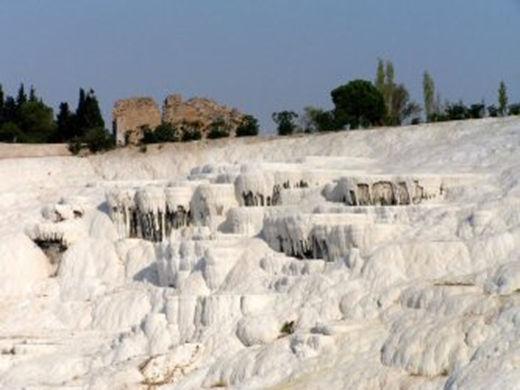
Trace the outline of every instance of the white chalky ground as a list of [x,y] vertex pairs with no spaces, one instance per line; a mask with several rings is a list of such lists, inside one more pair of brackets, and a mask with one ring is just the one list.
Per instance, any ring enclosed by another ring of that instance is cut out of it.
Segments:
[[[188,389],[221,388],[256,389],[520,389],[520,119],[505,118],[400,128],[264,139],[260,138],[149,146],[146,154],[130,148],[85,158],[59,156],[0,159],[0,385],[1,389],[149,389],[155,388]],[[45,155],[43,146],[30,152]]]

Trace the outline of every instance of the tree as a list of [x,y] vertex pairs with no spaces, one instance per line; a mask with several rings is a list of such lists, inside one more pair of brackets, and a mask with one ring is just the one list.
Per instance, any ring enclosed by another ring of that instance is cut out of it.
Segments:
[[388,113],[388,118],[385,119],[385,123],[389,125],[395,125],[395,123],[399,121],[394,118],[398,115],[393,115],[392,112],[394,107],[392,102],[394,97],[396,87],[395,82],[395,72],[393,64],[391,61],[387,61],[384,63],[382,59],[378,59],[378,63],[376,77],[375,86],[382,95],[384,99],[387,115]]
[[36,92],[34,86],[31,85],[29,96],[29,102],[36,102],[37,100]]
[[345,85],[338,87],[331,92],[332,99],[335,106],[334,113],[335,121],[339,129],[349,124],[351,129],[355,129],[361,126],[366,127],[374,125],[381,125],[384,120],[386,112],[384,99],[381,93],[370,81],[362,80],[354,80]]
[[335,117],[333,112],[331,111],[320,110],[316,114],[314,119],[316,128],[319,132],[330,131],[335,131],[339,129],[337,125]]
[[38,143],[49,142],[54,134],[55,128],[54,116],[52,108],[47,106],[42,101],[26,101],[19,109],[19,127],[24,134],[27,142],[34,143]]
[[6,122],[0,125],[0,142],[10,142],[8,143],[24,142],[23,134],[16,124],[12,122]]
[[78,103],[76,111],[76,115],[80,116],[84,115],[83,114],[85,103],[85,92],[83,88],[80,88],[79,92],[79,96]]
[[62,102],[60,104],[56,122],[57,122],[57,130],[56,141],[61,142],[69,140],[78,135],[75,131],[75,119],[74,114],[70,111],[68,103]]
[[400,125],[411,116],[419,114],[421,109],[415,102],[411,102],[409,93],[404,84],[397,84],[395,81],[395,70],[392,62],[387,60],[386,64],[379,58],[378,63],[375,86],[383,96],[385,103],[386,111],[387,115],[384,121],[386,125],[395,126],[399,126]]
[[467,119],[471,117],[470,111],[466,105],[461,101],[457,102],[459,103],[455,103],[451,104],[449,102],[446,106],[446,115],[448,120],[462,120]]
[[25,92],[24,85],[22,82],[19,88],[16,100],[16,104],[17,108],[20,108],[23,104],[27,102],[27,96]]
[[491,105],[487,107],[488,113],[490,117],[498,117],[499,113],[499,109],[494,105]]
[[310,106],[304,107],[304,112],[300,120],[303,131],[307,133],[319,132],[328,131],[332,131],[336,129],[335,119],[333,112],[324,110],[320,108]]
[[93,153],[95,153],[112,149],[115,147],[115,140],[113,136],[108,133],[105,129],[97,127],[99,128],[92,128],[88,130],[83,139],[88,149]]
[[385,82],[385,69],[383,60],[379,58],[378,61],[375,83],[376,88],[382,93],[384,92]]
[[282,111],[280,112],[276,112],[272,114],[272,118],[274,122],[278,125],[277,130],[279,135],[283,136],[293,134],[297,128],[296,124],[294,122],[295,119],[298,118],[298,114],[292,111]]
[[516,103],[509,106],[509,115],[520,115],[520,103]]
[[156,142],[160,143],[163,142],[178,142],[180,139],[178,132],[172,124],[163,122],[157,127],[153,133],[155,137]]
[[498,96],[498,100],[499,106],[498,108],[500,116],[504,116],[507,115],[508,98],[507,93],[507,89],[505,84],[502,80],[499,85]]
[[435,100],[435,86],[434,81],[431,75],[426,71],[423,77],[423,85],[424,107],[427,121],[431,121],[433,115],[437,110]]
[[0,124],[1,124],[3,120],[3,116],[4,100],[4,94],[3,89],[1,83],[0,86]]
[[251,136],[255,136],[259,134],[259,129],[258,120],[254,116],[250,115],[245,115],[236,130],[236,137]]
[[230,133],[230,130],[228,125],[225,121],[224,119],[220,118],[216,120],[211,124],[210,130],[207,135],[208,140],[209,139],[213,139],[229,137]]
[[385,80],[383,92],[383,96],[385,101],[387,112],[390,112],[393,105],[392,100],[394,96],[395,84],[395,72],[393,64],[391,61],[387,61],[385,71]]
[[202,133],[200,129],[196,127],[191,127],[193,128],[184,128],[181,140],[184,142],[194,141],[202,139]]
[[15,122],[18,120],[17,115],[17,109],[16,102],[14,98],[8,95],[5,99],[3,107],[3,121],[6,122]]
[[482,118],[485,116],[485,104],[483,103],[479,103],[475,104],[472,104],[469,108],[468,113],[469,111],[469,117],[473,119],[477,119]]
[[94,92],[91,88],[86,95],[83,89],[80,89],[80,95],[78,105],[76,112],[76,125],[80,134],[85,134],[88,129],[97,128],[104,128],[104,121],[102,117],[98,102]]
[[393,87],[392,93],[392,97],[390,101],[390,106],[388,110],[386,124],[393,126],[398,126],[412,116],[420,115],[421,110],[420,106],[416,103],[410,100],[409,92],[403,84],[400,84]]

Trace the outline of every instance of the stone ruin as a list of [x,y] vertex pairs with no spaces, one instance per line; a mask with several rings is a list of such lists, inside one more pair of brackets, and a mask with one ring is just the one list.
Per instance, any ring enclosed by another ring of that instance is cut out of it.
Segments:
[[153,98],[145,97],[140,97],[121,100],[116,101],[113,110],[113,130],[116,137],[116,141],[118,145],[137,144],[141,138],[145,127],[154,128],[158,126],[161,122],[161,113],[159,107]]
[[193,98],[183,101],[181,95],[169,95],[164,101],[162,113],[153,98],[143,97],[119,100],[115,103],[113,111],[113,129],[118,145],[138,144],[143,135],[144,129],[148,128],[154,130],[161,122],[171,124],[181,132],[194,129],[199,130],[203,139],[207,137],[213,123],[217,121],[223,121],[230,132],[230,136],[235,134],[236,129],[243,119],[244,115],[237,110],[217,103],[211,99],[203,98]]

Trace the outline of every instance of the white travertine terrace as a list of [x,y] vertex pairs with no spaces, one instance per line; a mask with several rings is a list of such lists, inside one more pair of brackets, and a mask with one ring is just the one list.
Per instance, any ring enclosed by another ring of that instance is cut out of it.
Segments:
[[520,379],[520,119],[511,118],[447,123],[415,127],[276,138],[256,138],[151,146],[145,154],[127,148],[97,156],[0,159],[0,388],[193,389],[516,389]]

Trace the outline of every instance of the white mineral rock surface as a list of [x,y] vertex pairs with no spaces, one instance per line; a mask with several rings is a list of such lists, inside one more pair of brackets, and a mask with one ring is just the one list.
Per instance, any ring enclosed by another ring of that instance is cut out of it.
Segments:
[[131,148],[88,157],[46,156],[44,147],[28,149],[25,157],[0,158],[0,388],[5,389],[318,389],[520,389],[520,119],[506,118],[279,138],[249,138],[149,146],[146,154]]

